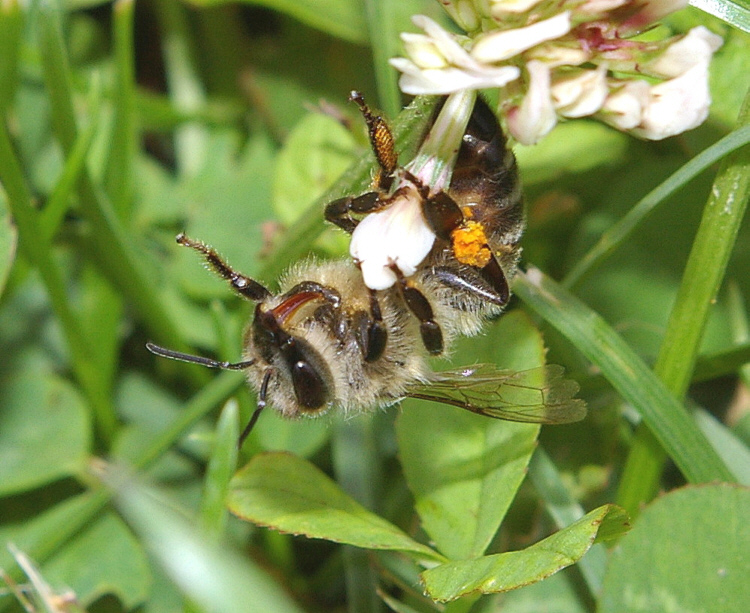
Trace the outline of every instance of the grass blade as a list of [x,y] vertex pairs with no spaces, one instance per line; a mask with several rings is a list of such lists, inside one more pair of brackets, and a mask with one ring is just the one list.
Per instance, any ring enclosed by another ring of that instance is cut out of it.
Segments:
[[734,477],[721,460],[683,406],[630,347],[602,317],[536,268],[517,276],[513,290],[525,303],[565,336],[578,350],[600,369],[605,377],[625,400],[637,410],[661,444],[689,481],[699,483],[717,480],[734,481]]

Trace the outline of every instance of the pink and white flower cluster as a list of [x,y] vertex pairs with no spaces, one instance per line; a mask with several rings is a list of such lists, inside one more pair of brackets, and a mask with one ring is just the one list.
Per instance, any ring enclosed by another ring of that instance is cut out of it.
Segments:
[[707,71],[713,54],[724,41],[701,25],[682,35],[659,40],[632,38],[652,27],[657,20],[687,4],[687,0],[439,0],[449,14],[469,35],[451,34],[426,16],[417,15],[412,20],[425,34],[403,33],[402,37],[408,58],[393,58],[390,63],[401,72],[400,88],[408,94],[445,94],[468,89],[501,88],[501,110],[506,116],[510,132],[522,144],[534,144],[552,129],[560,118],[593,116],[617,128],[646,139],[659,140],[696,127],[706,119],[710,102]]

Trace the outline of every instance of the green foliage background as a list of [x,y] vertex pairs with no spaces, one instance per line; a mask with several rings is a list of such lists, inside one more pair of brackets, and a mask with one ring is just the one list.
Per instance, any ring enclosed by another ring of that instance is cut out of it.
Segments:
[[[28,583],[35,610],[59,610],[52,594],[76,594],[69,610],[112,611],[448,611],[744,611],[749,600],[750,420],[748,413],[750,230],[742,221],[750,185],[750,38],[750,10],[740,2],[702,4],[723,21],[691,8],[667,20],[677,32],[703,23],[726,38],[712,66],[713,114],[703,127],[665,142],[646,144],[587,120],[560,125],[539,147],[517,150],[526,192],[529,225],[513,308],[481,336],[461,342],[451,363],[490,362],[515,369],[562,363],[590,406],[581,424],[545,428],[500,422],[414,401],[375,415],[288,423],[267,411],[241,452],[233,443],[255,404],[239,373],[214,373],[150,356],[145,341],[237,361],[249,308],[202,268],[194,254],[173,244],[178,230],[214,245],[238,269],[271,285],[288,265],[302,257],[339,257],[346,253],[347,238],[322,223],[323,204],[366,185],[373,165],[358,116],[345,98],[356,87],[394,120],[400,149],[408,157],[433,100],[418,100],[405,112],[389,65],[414,12],[442,19],[439,3],[423,0],[221,1],[42,1],[0,4],[0,543],[8,591],[0,595],[0,610],[21,610],[9,586]],[[315,108],[333,105],[352,129]]]

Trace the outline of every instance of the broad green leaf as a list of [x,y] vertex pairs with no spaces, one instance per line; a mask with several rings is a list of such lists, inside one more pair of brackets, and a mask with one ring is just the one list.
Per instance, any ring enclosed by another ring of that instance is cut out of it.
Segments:
[[172,579],[188,597],[206,610],[218,613],[236,613],[237,609],[250,612],[301,613],[301,608],[261,569],[226,546],[221,547],[203,538],[198,528],[188,523],[183,515],[175,510],[173,502],[165,500],[164,495],[149,488],[122,472],[106,469],[102,474],[104,480],[114,492],[117,507],[136,533]]
[[255,427],[254,433],[264,451],[286,451],[302,457],[310,457],[324,445],[331,435],[330,423],[324,419],[311,419],[299,421],[284,419],[277,411],[266,413]]
[[[535,447],[539,426],[506,422],[472,414],[467,411],[427,402],[407,402],[398,418],[397,427],[401,462],[424,528],[441,552],[452,559],[472,558],[482,554],[493,538],[512,500],[526,473],[527,466]],[[521,370],[541,366],[544,362],[544,347],[539,333],[522,312],[514,312],[503,317],[487,336],[464,341],[452,362],[456,365],[487,362]]]
[[110,512],[98,518],[79,533],[42,566],[46,579],[53,585],[65,585],[73,590],[82,604],[87,605],[105,594],[115,594],[127,609],[134,607],[146,599],[151,578],[147,559],[144,551],[131,532],[118,516]]
[[[500,610],[504,613],[574,613],[590,613],[590,608],[569,571],[564,570],[544,580],[509,593],[482,598],[483,601],[493,598],[501,601],[501,610],[497,604],[494,609],[488,607],[485,613],[489,613]],[[584,556],[584,560],[589,556]]]
[[311,463],[290,454],[276,452],[259,454],[237,473],[231,483],[228,505],[232,512],[243,519],[284,532],[325,539],[369,549],[398,550],[422,559],[441,560],[441,556],[431,549],[412,539],[395,526],[364,508],[344,492],[327,476]]
[[[97,502],[97,497],[88,492],[64,500],[53,506],[25,519],[24,523],[12,524],[5,524],[0,527],[0,543],[12,542],[19,549],[34,558],[39,551],[45,552],[50,550],[49,542],[55,543],[61,532],[60,526],[69,526],[76,523],[79,518],[85,516]],[[6,547],[0,547],[0,568],[8,569],[13,566],[13,559]]]
[[89,418],[85,404],[73,386],[61,379],[48,373],[28,373],[6,383],[0,398],[0,495],[22,492],[55,480],[82,472],[87,462],[91,438]]
[[474,592],[487,593],[504,592],[537,582],[578,561],[599,538],[610,538],[625,532],[628,527],[627,513],[614,505],[605,505],[594,510],[572,525],[523,550],[487,556],[475,559],[450,562],[425,571],[421,575],[428,595],[439,601],[449,601]]
[[[258,4],[287,14],[311,26],[329,34],[352,42],[363,43],[367,41],[367,32],[363,7],[360,3],[349,0],[243,0],[248,4]],[[195,5],[213,6],[226,4],[228,0],[190,0]]]
[[274,174],[273,189],[273,199],[274,209],[281,223],[289,224],[297,220],[312,202],[322,194],[354,161],[356,144],[352,135],[343,125],[332,117],[317,113],[310,113],[301,120],[290,134],[278,156]]
[[623,538],[611,555],[598,612],[603,613],[630,611],[714,611],[724,613],[745,612],[750,601],[750,523],[750,489],[728,484],[710,484],[682,488],[659,498],[643,511],[631,532]]

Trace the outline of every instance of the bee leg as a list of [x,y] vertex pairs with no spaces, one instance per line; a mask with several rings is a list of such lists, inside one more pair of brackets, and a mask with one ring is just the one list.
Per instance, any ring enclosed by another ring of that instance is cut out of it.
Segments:
[[357,197],[345,197],[333,201],[326,206],[324,215],[326,220],[336,225],[351,234],[360,221],[350,216],[353,214],[365,214],[370,213],[382,208],[381,194],[377,192],[369,192]]
[[452,233],[464,223],[464,216],[459,206],[449,195],[444,192],[439,192],[433,196],[423,200],[422,209],[423,215],[428,224],[438,238],[450,242]]
[[238,442],[238,448],[241,448],[244,442],[256,424],[261,413],[267,404],[267,392],[271,376],[273,372],[271,368],[265,370],[262,382],[259,390],[256,408],[240,436]]
[[396,265],[392,265],[391,268],[397,277],[399,289],[410,311],[416,316],[420,323],[420,332],[424,346],[431,355],[440,355],[444,348],[442,332],[440,326],[434,319],[433,311],[429,302],[422,292],[411,284]]
[[488,263],[479,270],[481,277],[490,284],[496,297],[493,301],[502,306],[506,304],[510,298],[510,291],[508,282],[506,276],[494,255],[492,255]]
[[[510,293],[508,283],[505,275],[496,258],[488,244],[482,225],[477,221],[465,218],[460,208],[453,199],[443,191],[425,200],[423,204],[423,215],[438,238],[451,242],[454,255],[459,262],[478,270],[483,280],[489,284],[491,291],[491,301],[504,306],[509,301]],[[460,283],[457,278],[445,283],[455,286],[467,284],[466,282]],[[487,291],[477,288],[480,295],[486,295]]]
[[460,292],[469,292],[487,301],[495,304],[499,306],[505,306],[509,299],[509,292],[507,282],[502,274],[502,281],[494,283],[492,281],[485,279],[480,270],[475,278],[467,278],[467,275],[446,267],[436,267],[431,270],[435,277],[445,285],[454,289]]
[[212,270],[217,274],[230,282],[232,289],[241,296],[250,300],[257,302],[264,300],[271,295],[268,289],[253,279],[235,271],[222,259],[214,249],[201,242],[188,238],[185,234],[181,233],[175,238],[178,244],[189,247],[197,251],[203,255]]
[[395,143],[393,135],[387,123],[381,116],[373,114],[371,110],[366,103],[362,94],[357,91],[351,91],[350,100],[356,102],[367,126],[370,143],[379,165],[380,170],[374,184],[379,190],[386,191],[390,188],[393,182],[393,176],[398,167],[398,156],[395,149]]

